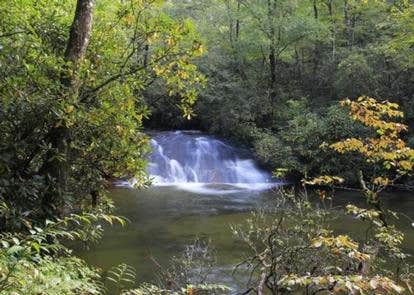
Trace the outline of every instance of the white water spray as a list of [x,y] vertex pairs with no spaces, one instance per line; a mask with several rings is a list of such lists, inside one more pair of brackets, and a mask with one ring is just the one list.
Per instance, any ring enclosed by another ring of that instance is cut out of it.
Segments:
[[267,189],[276,185],[272,180],[270,173],[260,169],[244,150],[235,148],[224,142],[209,136],[194,132],[176,131],[178,132],[161,132],[154,134],[151,142],[153,151],[149,158],[148,172],[153,180],[153,184],[157,186],[176,186],[182,189],[200,193],[214,194],[219,193],[234,193],[241,190],[260,190]]

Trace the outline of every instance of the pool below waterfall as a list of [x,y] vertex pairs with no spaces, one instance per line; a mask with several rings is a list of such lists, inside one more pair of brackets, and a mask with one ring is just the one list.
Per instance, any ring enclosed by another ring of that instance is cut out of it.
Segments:
[[[126,263],[134,267],[137,273],[137,282],[156,282],[154,259],[162,265],[167,265],[172,256],[179,255],[186,245],[191,244],[196,238],[210,239],[218,259],[214,272],[218,282],[226,283],[233,287],[242,289],[242,283],[232,273],[235,265],[240,262],[246,249],[238,241],[233,238],[230,225],[244,222],[254,208],[264,206],[277,196],[276,190],[281,183],[272,178],[270,173],[262,169],[257,165],[248,151],[234,147],[227,142],[196,132],[161,132],[153,134],[152,140],[153,152],[150,157],[148,171],[154,179],[154,185],[148,189],[140,190],[132,188],[127,185],[114,189],[110,192],[118,209],[116,213],[129,219],[128,225],[123,228],[116,226],[107,228],[103,240],[99,245],[88,250],[81,250],[79,254],[88,262],[105,270],[121,263]],[[414,199],[408,192],[387,195],[386,202],[414,219]],[[346,220],[346,229],[343,225],[345,221],[339,219],[334,226],[338,231],[359,231],[358,225],[351,220]],[[354,194],[340,193],[336,202],[340,204],[350,201],[356,203],[360,202],[361,198]],[[407,233],[405,247],[409,252],[414,253],[414,228],[406,228]]]

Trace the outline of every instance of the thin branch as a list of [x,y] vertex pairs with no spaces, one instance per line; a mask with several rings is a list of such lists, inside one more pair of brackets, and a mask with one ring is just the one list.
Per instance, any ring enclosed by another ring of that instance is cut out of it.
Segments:
[[[106,86],[119,79],[126,76],[132,75],[146,68],[145,65],[141,65],[143,66],[136,67],[127,72],[121,72],[117,74],[114,75],[94,88],[88,91],[87,92],[81,99],[81,101],[83,101]],[[165,54],[153,61],[153,63],[157,63],[169,55],[169,49]]]

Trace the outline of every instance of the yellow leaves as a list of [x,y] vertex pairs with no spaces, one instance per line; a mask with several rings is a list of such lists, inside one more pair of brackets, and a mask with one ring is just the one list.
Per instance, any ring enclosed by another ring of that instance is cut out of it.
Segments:
[[124,130],[122,126],[118,125],[116,125],[116,129],[118,133],[118,134],[122,135]]
[[156,66],[154,69],[155,74],[164,80],[168,89],[168,96],[176,96],[180,98],[180,104],[177,106],[183,111],[183,116],[187,119],[191,119],[194,115],[192,108],[198,96],[198,87],[202,87],[204,85],[205,79],[203,75],[199,73],[197,67],[193,64],[190,63],[188,57],[184,56],[171,62]]
[[196,51],[199,55],[203,55],[205,53],[205,49],[203,45],[201,43],[200,46],[199,45]]
[[344,179],[340,177],[336,176],[332,176],[324,175],[325,176],[320,176],[316,178],[309,180],[303,180],[304,184],[313,185],[326,185],[338,183],[343,183],[344,181]]
[[413,163],[412,161],[404,160],[399,162],[398,161],[398,166],[403,170],[408,171],[412,171],[413,169]]
[[157,67],[153,67],[155,68],[153,69],[155,73],[158,77],[162,76],[165,72],[165,68],[158,66]]
[[[407,131],[408,127],[398,122],[390,121],[391,118],[401,118],[405,115],[399,109],[399,105],[387,101],[379,102],[373,98],[362,96],[355,101],[347,99],[340,101],[341,106],[349,107],[350,111],[350,117],[368,127],[375,129],[377,135],[372,137],[363,139],[349,138],[333,144],[329,147],[340,153],[355,152],[364,156],[367,160],[367,162],[381,164],[385,170],[393,170],[399,175],[405,174],[413,170],[414,166],[414,153],[412,149],[406,146],[406,143],[400,137],[401,132]],[[378,177],[373,179],[373,184],[380,186],[387,186],[393,182],[386,178],[382,178]]]
[[196,56],[202,56],[206,51],[202,43],[198,42],[194,42],[194,46],[193,51]]
[[68,105],[66,108],[66,113],[72,113],[74,110],[74,106],[72,105]]
[[346,207],[347,213],[353,215],[356,219],[363,220],[368,220],[379,226],[381,226],[382,224],[383,223],[379,221],[380,213],[379,211],[371,209],[364,209],[357,207],[354,205],[347,205]]
[[171,47],[176,46],[177,42],[174,38],[170,37],[167,37],[165,41],[167,45]]
[[362,153],[366,152],[366,148],[364,144],[361,140],[354,138],[350,138],[345,140],[331,145],[330,147],[336,151],[340,153],[351,152],[358,152]]
[[184,105],[182,106],[181,107],[183,113],[183,117],[188,120],[189,120],[193,117],[195,116],[195,115],[191,107],[189,107]]
[[332,254],[339,256],[341,255],[345,255],[352,259],[354,259],[357,261],[365,261],[370,259],[370,255],[358,251],[359,245],[348,236],[346,235],[340,235],[336,237],[327,236],[327,237],[321,236],[311,241],[311,246],[314,248],[320,248],[323,246],[328,248]]
[[177,76],[181,79],[185,80],[189,78],[190,77],[188,72],[187,72],[180,70],[178,71],[177,72]]
[[149,45],[150,45],[158,41],[159,40],[159,36],[158,32],[153,32],[148,36],[147,40]]
[[397,230],[392,226],[388,226],[390,227],[379,227],[378,232],[375,236],[378,240],[382,242],[384,245],[390,249],[394,249],[399,252],[401,251],[398,248],[402,243],[404,239],[404,234],[401,232]]
[[352,103],[350,99],[346,98],[348,99],[341,100],[340,103],[341,106],[344,107],[351,105],[351,103]]
[[352,240],[351,240],[349,236],[345,235],[340,235],[336,237],[321,237],[317,238],[312,241],[312,246],[316,248],[320,247],[324,245],[330,248],[343,249],[350,249],[354,250],[358,248],[358,244]]
[[376,185],[382,186],[386,186],[390,184],[390,180],[387,178],[381,177],[377,177],[373,179],[372,182]]
[[[378,118],[381,116],[385,116],[399,118],[403,117],[403,112],[399,111],[399,106],[398,104],[387,101],[378,102],[376,99],[366,96],[362,96],[357,99],[357,101],[355,102],[348,99],[344,100],[341,104],[344,106],[350,106],[352,114],[369,114],[373,113],[375,115],[374,117]],[[363,123],[365,121],[360,121]]]
[[380,294],[400,294],[404,292],[404,288],[395,283],[395,282],[387,277],[378,275],[371,277],[360,275],[332,275],[332,274],[317,276],[312,276],[308,275],[304,276],[299,276],[291,274],[287,274],[278,281],[278,285],[292,288],[293,286],[301,287],[305,287],[313,285],[317,288],[321,288],[330,290],[334,293],[359,294],[371,293]]
[[366,126],[374,128],[380,136],[385,135],[396,137],[400,132],[407,130],[407,126],[397,122],[390,122],[384,119],[387,118],[402,118],[404,114],[399,109],[399,105],[395,103],[391,103],[387,101],[378,102],[373,98],[362,96],[356,101],[352,101],[347,99],[340,102],[341,106],[346,106],[350,108],[350,116],[355,120],[360,122]]
[[166,14],[162,14],[159,19],[150,24],[153,29],[147,33],[147,41],[151,48],[148,66],[152,69],[156,76],[162,79],[165,84],[168,95],[180,99],[178,106],[182,111],[184,117],[188,119],[194,116],[192,108],[197,98],[199,89],[205,85],[205,78],[198,70],[197,66],[193,63],[193,59],[202,55],[205,51],[193,24],[190,20],[179,22],[172,19]]
[[128,25],[126,26],[130,26],[134,23],[135,19],[134,15],[130,14],[128,14],[123,17],[124,24]]

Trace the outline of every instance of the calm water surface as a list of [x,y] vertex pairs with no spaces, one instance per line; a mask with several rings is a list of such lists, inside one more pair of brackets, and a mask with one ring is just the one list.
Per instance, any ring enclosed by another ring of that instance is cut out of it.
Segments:
[[[126,263],[136,268],[138,282],[149,281],[153,283],[156,279],[154,273],[156,268],[150,257],[155,258],[161,265],[167,265],[170,258],[175,255],[179,255],[186,245],[191,244],[195,238],[210,238],[218,256],[217,277],[219,281],[235,284],[238,279],[231,276],[233,266],[240,261],[245,251],[242,245],[232,237],[230,225],[240,223],[246,220],[252,210],[265,204],[273,198],[277,197],[275,192],[240,191],[236,193],[224,193],[228,188],[224,187],[221,194],[208,194],[185,191],[175,187],[163,186],[140,190],[123,188],[113,190],[111,194],[115,201],[118,209],[117,213],[126,217],[131,221],[126,227],[107,227],[103,241],[89,250],[80,253],[88,262],[105,270],[121,263]],[[414,219],[414,196],[409,193],[394,193],[384,197],[388,206],[406,214],[410,218]],[[337,220],[334,227],[337,231],[346,233],[353,232],[357,235],[362,234],[363,228],[351,218]],[[406,233],[406,241],[404,246],[408,252],[414,253],[414,229],[409,220],[402,220]],[[336,204],[345,204],[349,201],[358,204],[362,199],[355,194],[347,193],[340,193],[336,200]]]
[[[149,158],[148,172],[154,179],[155,186],[145,190],[139,190],[128,188],[121,188],[110,191],[118,209],[117,213],[131,220],[126,228],[116,227],[108,227],[102,242],[88,251],[79,252],[89,263],[105,270],[125,262],[137,269],[137,282],[156,282],[155,272],[156,268],[150,257],[166,267],[171,257],[179,255],[187,245],[192,244],[196,238],[210,238],[218,258],[214,281],[218,283],[225,283],[236,288],[240,288],[237,283],[238,279],[232,276],[233,267],[241,261],[246,250],[241,243],[233,238],[229,225],[243,223],[255,208],[267,206],[278,195],[271,189],[275,184],[269,173],[259,168],[248,152],[216,138],[193,131],[177,131],[151,133],[153,152]],[[406,214],[410,218],[414,219],[414,197],[408,193],[395,193],[385,197],[388,206]],[[351,218],[337,218],[333,227],[339,233],[352,233],[357,236],[361,236],[366,228]],[[406,242],[404,246],[408,252],[414,253],[414,231],[410,220],[404,219],[402,223],[406,233]],[[344,205],[349,202],[359,205],[363,200],[360,196],[349,193],[341,193],[335,200],[336,205]]]

